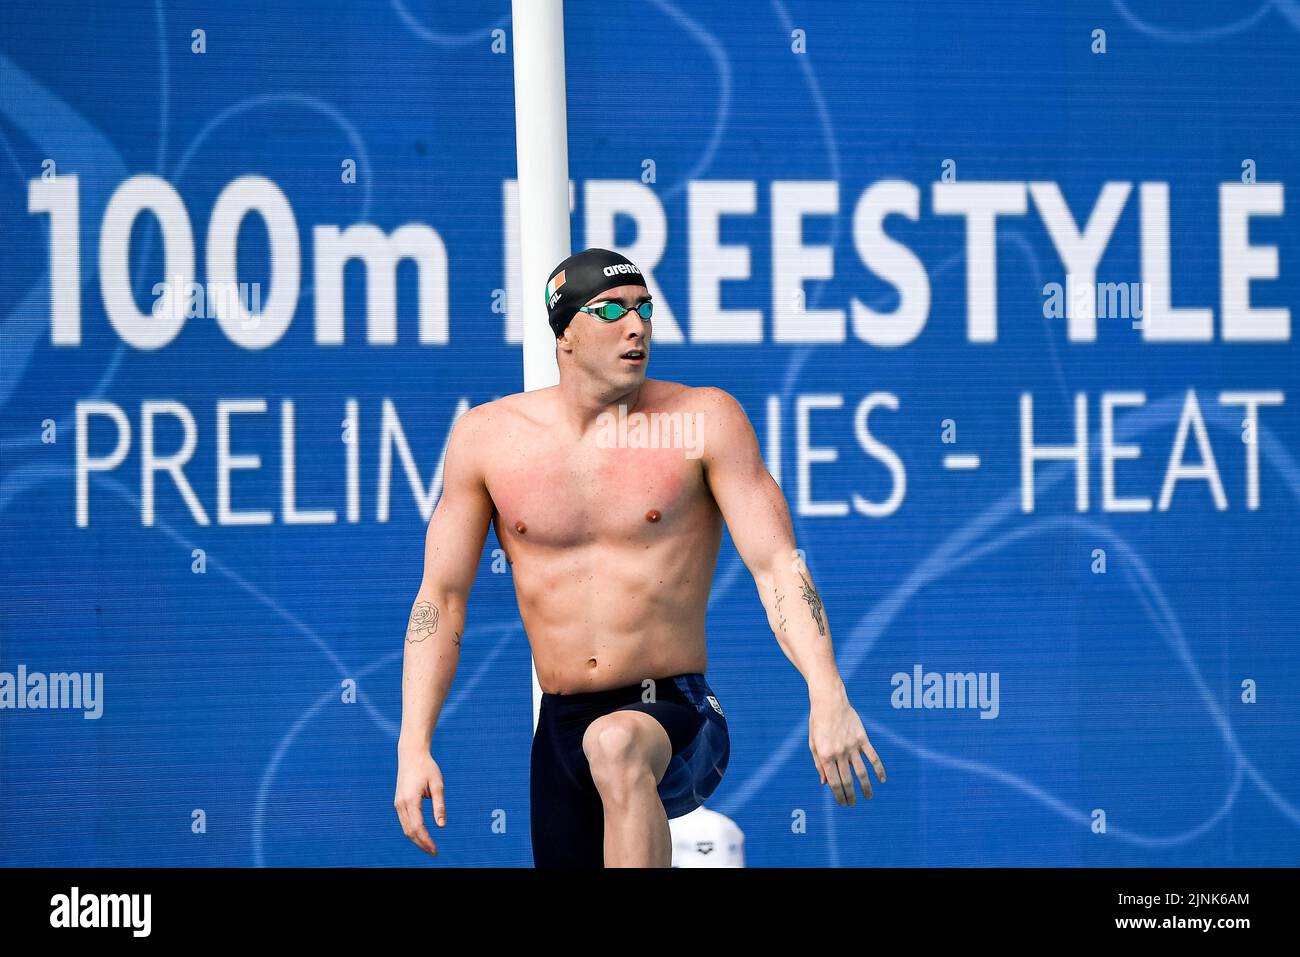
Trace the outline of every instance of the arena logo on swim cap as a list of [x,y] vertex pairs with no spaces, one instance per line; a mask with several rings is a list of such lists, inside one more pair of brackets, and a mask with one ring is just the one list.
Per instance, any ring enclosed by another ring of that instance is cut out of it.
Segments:
[[606,277],[610,277],[620,274],[636,274],[640,276],[641,272],[638,267],[629,263],[624,264],[615,264],[608,266],[603,269],[603,273]]
[[561,271],[554,277],[548,283],[546,288],[547,308],[553,308],[560,296],[559,289],[565,282],[565,271]]

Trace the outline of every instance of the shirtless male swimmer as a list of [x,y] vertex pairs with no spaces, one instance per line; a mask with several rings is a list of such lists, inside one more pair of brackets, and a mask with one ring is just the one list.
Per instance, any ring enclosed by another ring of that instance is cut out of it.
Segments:
[[[537,867],[671,866],[670,819],[692,811],[713,793],[726,768],[730,748],[724,711],[706,682],[705,616],[724,521],[754,581],[778,644],[806,681],[810,698],[809,745],[818,774],[841,805],[855,805],[854,775],[868,799],[873,794],[864,754],[882,783],[886,772],[849,700],[834,659],[826,611],[795,546],[787,502],[762,460],[754,431],[741,405],[724,390],[647,379],[653,306],[641,270],[617,253],[595,247],[565,259],[551,274],[546,290],[549,321],[557,338],[559,385],[502,398],[468,410],[452,429],[445,457],[443,491],[428,525],[422,578],[406,633],[395,805],[405,834],[428,854],[438,853],[422,818],[422,798],[430,798],[437,825],[445,826],[444,782],[430,751],[433,730],[457,668],[468,600],[490,521],[512,567],[518,605],[544,695],[531,751],[530,806],[533,859]],[[670,439],[695,431],[696,442],[629,440],[644,421],[675,423]]]

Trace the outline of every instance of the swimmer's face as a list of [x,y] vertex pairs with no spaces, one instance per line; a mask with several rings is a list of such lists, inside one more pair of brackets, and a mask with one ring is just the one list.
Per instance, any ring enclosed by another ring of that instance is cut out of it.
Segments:
[[645,287],[638,285],[622,285],[605,291],[589,300],[585,305],[593,308],[605,303],[617,303],[627,310],[618,320],[605,321],[584,311],[576,313],[566,330],[565,337],[571,344],[574,358],[596,377],[618,384],[634,385],[644,380],[648,363],[652,320],[642,319],[636,310],[638,305],[652,299]]

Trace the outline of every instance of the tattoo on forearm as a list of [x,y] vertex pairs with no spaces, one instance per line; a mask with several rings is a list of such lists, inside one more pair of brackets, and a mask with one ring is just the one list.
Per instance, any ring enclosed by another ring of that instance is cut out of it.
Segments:
[[827,632],[824,618],[822,601],[816,589],[808,579],[800,572],[800,576],[803,581],[803,600],[808,603],[811,615],[817,624],[821,635],[825,636]]
[[779,590],[774,588],[776,598],[775,603],[775,609],[779,622],[779,626],[782,633],[786,633],[786,619],[780,607],[784,597]]
[[428,602],[418,602],[414,608],[411,615],[406,638],[408,643],[417,643],[436,633],[439,619],[439,612],[437,608]]
[[453,640],[453,644],[459,649],[461,642],[461,632],[454,632],[455,636]]

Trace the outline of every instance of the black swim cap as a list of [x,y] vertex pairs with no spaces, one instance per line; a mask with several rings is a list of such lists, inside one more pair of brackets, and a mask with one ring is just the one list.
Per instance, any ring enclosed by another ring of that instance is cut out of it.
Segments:
[[557,339],[561,336],[578,309],[601,292],[622,285],[647,285],[639,268],[619,253],[600,248],[590,248],[569,257],[559,264],[549,276],[545,292],[549,323]]

